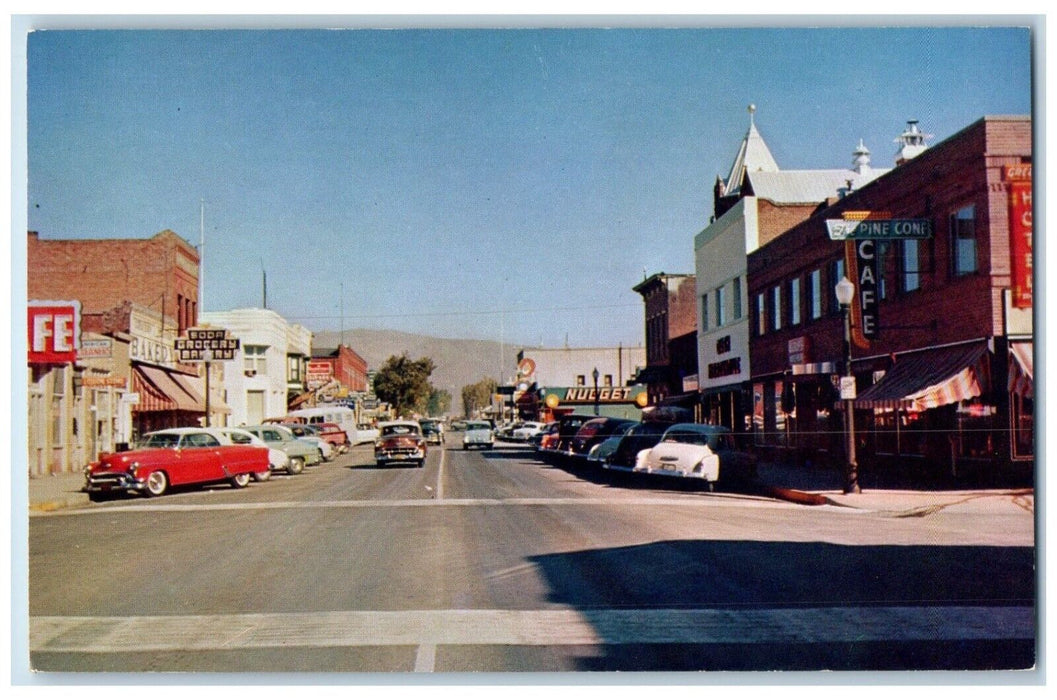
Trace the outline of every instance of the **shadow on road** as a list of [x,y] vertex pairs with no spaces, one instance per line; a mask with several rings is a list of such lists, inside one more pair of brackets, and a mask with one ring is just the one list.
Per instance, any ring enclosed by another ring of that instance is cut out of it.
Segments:
[[[759,643],[623,645],[610,632],[613,609],[755,609],[920,606],[922,617],[942,615],[947,606],[1031,606],[1035,603],[1034,553],[1031,547],[926,546],[849,546],[815,542],[677,540],[626,547],[565,552],[530,557],[551,587],[550,602],[577,609],[603,639],[602,656],[579,657],[580,670],[920,670],[969,670],[1026,669],[1036,664],[1032,639],[955,640],[945,639],[875,642],[865,632],[860,643]],[[849,615],[847,625],[854,625],[855,615]]]

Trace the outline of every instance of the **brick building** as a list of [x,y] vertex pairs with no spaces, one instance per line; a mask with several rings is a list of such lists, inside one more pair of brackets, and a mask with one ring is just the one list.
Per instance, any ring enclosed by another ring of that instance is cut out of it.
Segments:
[[[835,386],[845,355],[843,315],[833,290],[845,275],[857,285],[852,314],[852,369],[857,381],[855,412],[858,457],[863,469],[904,469],[923,478],[973,475],[998,478],[1010,470],[1030,475],[1034,437],[1031,282],[1031,199],[1032,123],[1028,116],[985,117],[928,150],[915,122],[897,139],[902,145],[896,169],[853,191],[748,256],[754,441],[759,448],[809,460],[844,461],[843,420]],[[860,224],[862,220],[925,222],[918,232],[929,237],[886,240],[886,224]],[[829,222],[836,222],[878,232],[867,240],[833,240]]]
[[646,365],[640,373],[637,382],[647,384],[650,406],[670,404],[692,408],[696,403],[698,384],[696,301],[695,276],[688,274],[667,274],[662,272],[649,276],[632,289],[642,296],[644,302]]
[[[148,239],[45,240],[34,231],[27,234],[27,297],[32,305],[39,300],[70,300],[80,307],[80,322],[75,331],[80,342],[75,360],[55,365],[30,361],[28,432],[29,471],[32,475],[79,470],[100,451],[110,451],[147,430],[191,423],[205,417],[203,380],[197,367],[180,366],[173,358],[173,340],[196,322],[198,307],[198,252],[172,231],[163,231]],[[226,406],[217,399],[211,409],[222,414]]]
[[871,167],[869,152],[861,142],[853,152],[852,169],[800,170],[781,170],[754,122],[755,106],[749,105],[750,124],[726,178],[718,178],[714,188],[713,216],[708,226],[694,238],[698,306],[696,349],[700,394],[700,421],[725,426],[738,433],[747,432],[751,406],[748,294],[747,289],[747,255],[813,215],[828,200],[849,187],[859,187],[888,171]]

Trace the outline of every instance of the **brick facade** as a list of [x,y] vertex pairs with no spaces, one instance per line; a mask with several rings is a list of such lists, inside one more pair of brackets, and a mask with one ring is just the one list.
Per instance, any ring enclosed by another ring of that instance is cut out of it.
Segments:
[[75,239],[53,240],[41,239],[37,232],[29,232],[27,243],[28,299],[79,299],[85,312],[105,311],[124,301],[134,302],[176,319],[180,330],[196,325],[198,310],[198,281],[199,255],[195,248],[172,231],[165,230],[148,239]]

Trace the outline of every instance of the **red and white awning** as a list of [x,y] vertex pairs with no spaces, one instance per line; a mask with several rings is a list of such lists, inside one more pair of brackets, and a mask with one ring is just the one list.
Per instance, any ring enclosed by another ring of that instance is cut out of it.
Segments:
[[985,340],[977,343],[941,348],[935,348],[900,356],[880,381],[863,391],[855,401],[856,408],[898,408],[921,411],[970,399],[981,395],[988,389],[990,354]]
[[1034,385],[1033,374],[1033,342],[1015,342],[1010,344],[1009,351],[1008,390],[1011,394],[1015,394],[1026,398],[1032,398]]

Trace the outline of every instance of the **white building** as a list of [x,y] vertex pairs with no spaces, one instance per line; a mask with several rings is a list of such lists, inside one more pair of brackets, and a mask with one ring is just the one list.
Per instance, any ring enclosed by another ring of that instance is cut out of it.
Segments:
[[214,312],[199,313],[199,326],[226,329],[231,337],[239,339],[239,348],[233,360],[223,362],[226,402],[232,411],[228,421],[232,426],[257,424],[267,418],[284,416],[287,412],[289,393],[303,390],[307,361],[311,354],[312,333],[303,326],[289,323],[274,311],[257,307]]
[[[749,105],[750,125],[726,179],[718,178],[715,186],[714,215],[709,225],[695,237],[695,273],[698,297],[697,310],[698,375],[705,422],[725,425],[735,430],[743,429],[745,416],[751,408],[744,383],[750,379],[748,287],[746,277],[748,254],[810,216],[822,202],[863,185],[889,170],[871,168],[868,149],[861,142],[855,150],[852,169],[816,170],[781,170],[755,126],[754,119],[755,106]],[[792,295],[808,294],[808,290],[793,288],[785,292]]]

